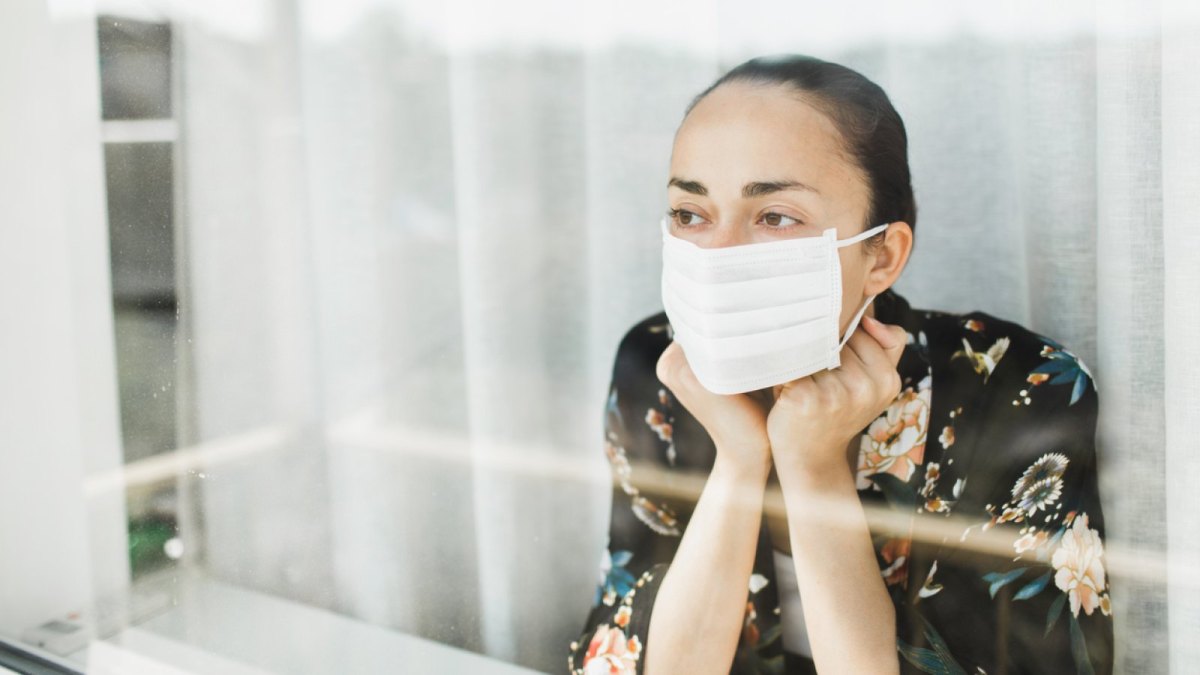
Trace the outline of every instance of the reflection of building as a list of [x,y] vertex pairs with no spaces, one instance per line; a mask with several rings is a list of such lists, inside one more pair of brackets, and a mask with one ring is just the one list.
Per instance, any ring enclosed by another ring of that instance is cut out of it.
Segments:
[[[187,351],[181,348],[177,281],[184,276],[178,265],[176,228],[183,222],[177,212],[176,179],[178,127],[174,118],[174,67],[171,26],[106,15],[98,20],[98,42],[111,268],[124,461],[132,462],[179,447],[177,413],[184,409],[177,397],[178,375],[186,365]],[[169,561],[168,551],[178,555],[176,481],[173,475],[129,490],[130,554],[134,577]]]

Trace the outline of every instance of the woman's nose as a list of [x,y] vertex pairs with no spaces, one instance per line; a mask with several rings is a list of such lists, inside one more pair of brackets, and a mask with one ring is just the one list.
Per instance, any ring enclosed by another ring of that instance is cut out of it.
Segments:
[[749,242],[747,234],[744,229],[735,225],[730,224],[728,225],[720,225],[711,230],[711,235],[708,240],[704,245],[705,248],[721,248],[742,245]]

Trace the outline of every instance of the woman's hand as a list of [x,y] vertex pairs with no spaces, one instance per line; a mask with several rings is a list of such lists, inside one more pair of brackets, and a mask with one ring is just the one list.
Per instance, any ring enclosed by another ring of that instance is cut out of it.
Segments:
[[785,476],[801,476],[818,479],[848,470],[846,452],[849,442],[881,412],[898,395],[901,384],[897,365],[906,342],[905,330],[898,326],[884,324],[870,317],[864,317],[860,328],[856,330],[841,353],[841,366],[789,382],[776,388],[777,399],[768,416],[767,429],[776,469],[783,481]]
[[708,432],[716,446],[719,460],[731,460],[737,467],[767,472],[770,468],[771,452],[767,429],[767,413],[765,407],[747,394],[729,395],[716,394],[703,387],[694,374],[680,345],[673,341],[661,355],[656,368],[657,377]]

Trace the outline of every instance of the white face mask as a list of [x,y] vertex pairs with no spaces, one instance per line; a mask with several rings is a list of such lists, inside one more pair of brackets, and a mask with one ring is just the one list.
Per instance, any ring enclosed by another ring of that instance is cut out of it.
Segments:
[[861,241],[887,229],[886,223],[844,240],[838,240],[835,227],[824,230],[821,236],[798,238],[720,248],[703,248],[672,235],[666,218],[661,222],[663,238],[662,292],[664,307],[674,333],[700,383],[715,394],[735,394],[771,387],[840,365],[840,352],[875,296],[871,296],[857,312],[844,336],[839,336],[842,289],[838,249]]

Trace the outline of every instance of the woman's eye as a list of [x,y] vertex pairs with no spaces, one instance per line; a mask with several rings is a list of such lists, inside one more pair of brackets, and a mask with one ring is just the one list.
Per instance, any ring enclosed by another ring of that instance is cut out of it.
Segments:
[[703,220],[699,215],[693,212],[682,209],[670,209],[668,212],[669,217],[678,225],[682,227],[687,227],[699,225]]
[[786,227],[800,223],[797,219],[779,213],[769,212],[762,216],[761,221],[770,227],[774,228],[781,227]]

